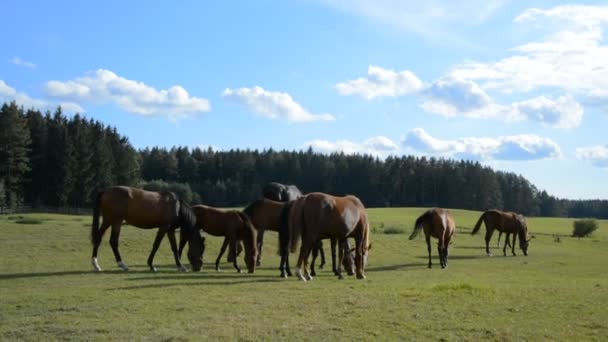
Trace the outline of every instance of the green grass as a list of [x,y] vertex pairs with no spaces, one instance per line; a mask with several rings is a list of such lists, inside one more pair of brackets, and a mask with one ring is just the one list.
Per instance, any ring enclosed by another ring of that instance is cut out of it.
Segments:
[[[407,240],[415,219],[424,210],[420,208],[369,209],[374,232],[366,282],[348,277],[340,282],[325,268],[312,282],[278,279],[275,233],[267,233],[262,267],[253,274],[236,274],[227,262],[219,274],[210,267],[222,241],[218,238],[209,237],[204,272],[182,274],[175,271],[167,240],[163,241],[155,260],[160,272],[152,275],[145,264],[155,233],[126,225],[121,234],[121,253],[132,270],[126,274],[117,270],[106,235],[100,250],[100,262],[105,272],[92,273],[90,263],[89,228],[73,216],[33,214],[20,218],[44,221],[38,225],[24,225],[0,216],[0,340],[346,340],[563,340],[604,340],[608,333],[608,272],[608,221],[598,221],[600,227],[589,239],[570,238],[573,219],[533,218],[528,220],[531,233],[537,237],[530,242],[530,256],[503,257],[492,242],[494,257],[486,257],[483,248],[483,231],[472,237],[469,232],[478,217],[478,212],[454,210],[458,231],[450,248],[450,268],[441,271],[433,246],[434,269],[428,270],[424,239]],[[384,227],[400,227],[406,234],[383,234]],[[554,234],[561,234],[561,243],[555,243]]]

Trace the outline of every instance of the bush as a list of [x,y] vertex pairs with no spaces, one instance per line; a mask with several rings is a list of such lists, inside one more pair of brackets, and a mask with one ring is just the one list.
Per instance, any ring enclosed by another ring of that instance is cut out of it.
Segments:
[[15,223],[20,224],[42,224],[43,221],[38,219],[35,219],[27,218],[25,219],[20,219],[15,221]]
[[573,230],[572,237],[585,237],[591,235],[598,227],[597,221],[594,219],[583,219],[574,221],[573,226]]
[[384,231],[383,230],[384,234],[403,234],[405,231],[403,229],[395,227],[387,227]]

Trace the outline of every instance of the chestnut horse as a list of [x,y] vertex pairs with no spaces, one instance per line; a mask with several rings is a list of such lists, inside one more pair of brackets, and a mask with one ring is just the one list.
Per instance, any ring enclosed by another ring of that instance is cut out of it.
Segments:
[[[353,237],[355,241],[355,264],[357,279],[365,279],[364,268],[370,247],[369,240],[369,222],[365,208],[358,198],[351,195],[339,197],[317,192],[308,194],[290,203],[282,219],[288,221],[283,223],[279,233],[282,254],[289,251],[295,252],[298,241],[302,239],[296,270],[296,274],[300,280],[307,281],[313,279],[308,269],[308,258],[313,248],[320,239],[329,238],[337,239],[339,244],[343,245],[348,237]],[[338,278],[342,280],[342,262],[344,258],[344,252],[341,247],[339,251],[338,270]],[[288,235],[288,239],[283,237]]]
[[[248,216],[240,211],[234,210],[230,210],[226,211],[203,205],[193,205],[192,210],[196,216],[196,227],[213,236],[221,236],[225,237],[215,264],[216,271],[220,270],[219,264],[222,256],[229,245],[230,249],[229,255],[233,253],[232,261],[234,267],[240,274],[241,270],[238,265],[237,258],[237,253],[239,241],[243,241],[245,252],[244,258],[249,273],[255,272],[255,262],[258,252],[256,244],[256,229]],[[185,242],[180,240],[180,252]]]
[[[248,215],[257,230],[258,244],[258,257],[256,265],[260,266],[260,259],[263,243],[262,239],[265,230],[275,231],[279,232],[280,222],[280,215],[282,210],[286,203],[272,200],[264,198],[254,201],[242,211]],[[320,240],[317,245],[313,250],[313,259],[311,271],[311,275],[315,276],[314,267],[314,262],[320,250],[323,260],[322,245]],[[292,276],[287,257],[287,261],[280,265],[281,277]],[[337,270],[335,264],[336,253],[334,240],[332,240],[332,270],[337,276]],[[349,253],[349,257],[345,259],[344,266],[349,271],[349,275],[352,275],[352,265],[353,263],[351,254]],[[324,259],[320,267],[323,268]]]
[[[485,223],[486,229],[485,241],[486,245],[486,255],[491,256],[489,245],[492,235],[495,229],[501,232],[507,233],[507,242],[510,234],[513,234],[511,246],[512,255],[515,256],[515,242],[516,234],[519,238],[519,246],[526,257],[528,254],[528,247],[530,239],[528,237],[527,224],[524,216],[513,212],[504,212],[494,209],[483,212],[478,220],[471,234],[474,235],[479,231],[482,221]],[[506,256],[507,243],[504,244],[503,251],[503,255]]]
[[[194,271],[199,271],[202,266],[202,256],[204,249],[204,240],[195,227],[196,219],[192,211],[191,207],[178,198],[173,192],[152,192],[125,186],[114,186],[99,192],[95,200],[91,232],[91,238],[93,246],[92,259],[92,264],[95,271],[102,271],[97,259],[98,249],[105,231],[112,225],[110,242],[117,264],[122,270],[127,271],[128,267],[122,260],[118,247],[121,228],[123,221],[135,227],[146,229],[159,228],[150,254],[147,263],[151,271],[155,273],[156,269],[153,265],[154,256],[165,234],[167,234],[169,238],[176,265],[180,271],[186,271],[185,267],[181,264],[175,237],[175,230],[179,225],[182,241],[189,241],[188,257]],[[99,217],[101,213],[103,220],[99,228]]]
[[442,269],[447,267],[449,254],[448,250],[450,241],[455,231],[455,223],[451,214],[447,209],[437,208],[433,208],[428,210],[416,219],[414,230],[408,239],[413,240],[424,227],[425,238],[428,252],[428,268],[432,268],[431,253],[431,237],[434,237],[438,239],[438,250],[441,267]]

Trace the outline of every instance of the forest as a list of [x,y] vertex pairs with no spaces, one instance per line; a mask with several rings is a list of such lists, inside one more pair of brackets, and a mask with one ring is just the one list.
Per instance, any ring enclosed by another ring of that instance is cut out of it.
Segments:
[[174,191],[190,202],[222,207],[242,206],[261,196],[261,189],[267,182],[274,181],[295,184],[304,192],[320,191],[338,195],[347,194],[358,195],[367,207],[441,207],[478,210],[494,208],[517,212],[530,216],[583,217],[608,218],[608,200],[577,200],[557,198],[536,187],[523,177],[510,172],[496,171],[477,162],[429,157],[393,156],[383,160],[369,155],[321,154],[309,149],[305,151],[241,150],[218,151],[177,146],[171,148],[153,147],[137,150],[115,128],[77,114],[67,117],[59,106],[54,112],[20,108],[15,102],[3,104],[0,113],[0,206],[11,207],[22,205],[89,208],[97,190],[114,185],[129,185],[157,191],[164,190]]

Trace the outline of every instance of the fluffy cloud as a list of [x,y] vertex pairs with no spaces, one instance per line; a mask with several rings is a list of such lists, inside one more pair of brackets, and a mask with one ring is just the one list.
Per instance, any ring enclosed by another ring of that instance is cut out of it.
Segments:
[[513,109],[517,112],[531,120],[540,122],[553,127],[567,129],[577,127],[581,124],[583,113],[583,107],[570,96],[563,96],[555,100],[542,96],[513,104]]
[[28,61],[22,60],[22,59],[18,57],[14,57],[9,60],[9,63],[20,66],[32,69],[36,67],[36,64],[33,63]]
[[80,112],[80,113],[84,112],[83,108],[78,105],[77,103],[67,102],[52,103],[44,100],[31,98],[29,95],[17,91],[2,80],[0,80],[0,101],[15,101],[17,104],[26,108],[32,108],[40,110],[54,110],[59,104],[65,112]]
[[101,104],[106,103],[112,103],[128,112],[143,115],[167,114],[172,117],[179,116],[185,116],[192,113],[206,112],[210,110],[210,105],[207,99],[192,96],[182,87],[178,85],[162,90],[158,90],[141,82],[127,79],[119,76],[111,71],[103,69],[98,70],[76,79],[67,81],[51,81],[46,83],[45,90],[49,96],[81,102],[81,101]]
[[360,78],[341,83],[339,83],[335,86],[338,92],[342,95],[358,95],[369,100],[379,97],[394,97],[414,93],[420,90],[423,86],[422,81],[414,74],[410,70],[405,70],[400,72],[396,72],[392,70],[370,65],[368,69],[368,74],[366,78]]
[[568,94],[572,94],[593,104],[608,104],[608,69],[605,62],[608,58],[608,46],[603,38],[603,31],[608,21],[608,6],[558,6],[546,10],[538,9],[528,9],[514,19],[517,24],[531,26],[535,29],[544,29],[549,32],[543,39],[515,47],[512,55],[494,63],[469,62],[455,67],[450,74],[458,78],[478,81],[484,89],[495,89],[505,93],[522,92],[552,88],[560,89]]
[[418,151],[431,154],[462,159],[485,160],[531,160],[560,157],[561,153],[559,146],[552,140],[534,135],[519,135],[495,137],[467,137],[454,140],[444,140],[433,137],[420,127],[407,132],[403,145]]
[[268,91],[258,86],[251,88],[225,89],[223,93],[224,98],[243,104],[250,110],[266,117],[274,119],[285,119],[290,122],[332,121],[335,118],[330,114],[315,114],[311,113],[305,109],[292,98],[289,94],[285,93]]
[[304,147],[311,147],[316,151],[324,153],[342,152],[346,154],[368,154],[378,156],[385,156],[391,153],[398,151],[399,146],[388,138],[383,136],[378,136],[367,139],[363,142],[355,142],[347,140],[330,141],[326,140],[313,140],[305,143]]
[[604,168],[608,168],[608,144],[606,145],[601,145],[588,147],[576,148],[576,154],[579,159],[590,161],[594,165],[598,167]]

